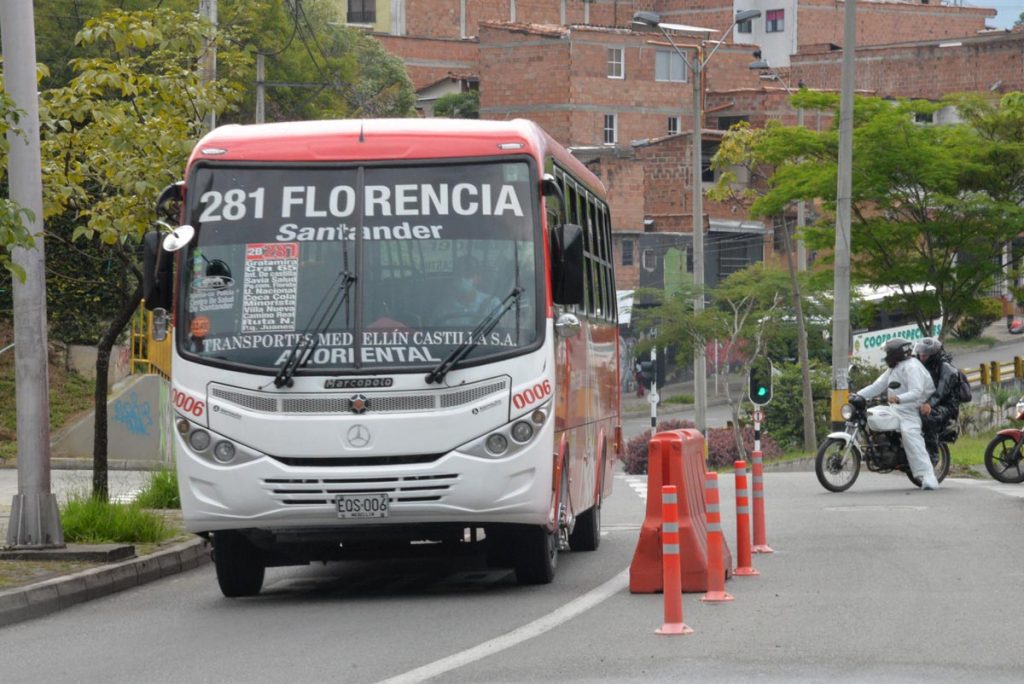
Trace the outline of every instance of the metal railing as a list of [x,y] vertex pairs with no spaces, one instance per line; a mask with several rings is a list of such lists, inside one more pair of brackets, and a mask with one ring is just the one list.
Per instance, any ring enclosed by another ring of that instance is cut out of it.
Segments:
[[132,320],[131,335],[132,373],[157,373],[165,379],[170,379],[173,331],[170,327],[166,338],[159,342],[152,339],[152,312],[140,306]]

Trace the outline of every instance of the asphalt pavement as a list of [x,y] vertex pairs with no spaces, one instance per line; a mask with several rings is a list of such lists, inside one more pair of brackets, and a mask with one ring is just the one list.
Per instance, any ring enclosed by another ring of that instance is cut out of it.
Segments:
[[[209,561],[209,546],[199,537],[154,553],[55,578],[31,585],[0,591],[0,626],[44,615],[96,598],[204,564]],[[1024,337],[1009,334],[1001,319],[986,330],[985,335],[996,341],[992,347],[957,352],[955,362],[963,368],[994,360],[1007,361],[1024,352]],[[624,434],[628,438],[649,428],[650,405],[646,397],[624,396],[622,405]],[[52,470],[51,490],[60,497],[76,491],[90,491],[91,470]],[[113,499],[129,500],[145,483],[149,473],[134,471],[110,471],[110,491]],[[11,501],[18,491],[17,470],[0,468],[0,539],[5,539]],[[713,379],[709,381],[708,426],[723,427],[729,418],[724,388]],[[676,417],[693,420],[693,409],[691,405],[661,404],[656,412],[659,418]],[[663,399],[679,394],[692,393],[692,382],[670,383],[658,391]],[[735,392],[745,392],[744,378],[735,375],[731,380]]]

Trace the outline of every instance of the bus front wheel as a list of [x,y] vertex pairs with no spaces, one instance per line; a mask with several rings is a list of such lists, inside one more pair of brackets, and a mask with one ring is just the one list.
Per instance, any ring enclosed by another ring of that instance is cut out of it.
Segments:
[[520,529],[516,535],[514,565],[517,582],[522,585],[545,584],[552,582],[556,570],[558,555],[558,532],[549,532],[544,526],[528,526]]
[[218,583],[224,596],[232,598],[257,595],[261,590],[265,573],[265,562],[259,550],[240,533],[232,531],[221,531],[214,533],[214,546],[213,557]]

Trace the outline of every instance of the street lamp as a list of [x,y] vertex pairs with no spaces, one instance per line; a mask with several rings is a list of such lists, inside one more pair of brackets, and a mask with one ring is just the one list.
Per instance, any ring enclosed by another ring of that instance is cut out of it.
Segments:
[[[679,56],[692,76],[693,89],[692,178],[693,251],[694,281],[698,291],[694,301],[694,312],[699,315],[704,309],[704,297],[703,288],[705,283],[704,264],[702,174],[702,127],[703,111],[701,98],[703,86],[703,71],[711,57],[738,23],[761,17],[761,10],[751,9],[737,12],[732,23],[706,57],[702,58],[700,47],[691,61],[675,43],[668,31],[711,33],[712,29],[666,23],[662,23],[659,13],[644,11],[635,12],[632,25],[648,29],[658,29]],[[707,400],[705,347],[700,340],[695,346],[694,371],[694,399],[696,428],[706,435],[706,408]]]

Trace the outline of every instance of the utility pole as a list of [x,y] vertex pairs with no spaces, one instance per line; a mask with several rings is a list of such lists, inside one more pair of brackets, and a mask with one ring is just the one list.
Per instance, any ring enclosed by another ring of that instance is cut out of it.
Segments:
[[265,122],[265,55],[261,52],[257,52],[256,59],[256,92],[255,115],[255,123],[260,124]]
[[841,79],[840,132],[838,166],[836,228],[834,254],[834,305],[832,338],[833,348],[832,363],[833,379],[831,401],[831,418],[834,429],[841,429],[843,422],[840,412],[848,397],[849,391],[848,371],[850,350],[850,244],[852,192],[852,165],[854,92],[856,35],[856,0],[845,0],[844,17],[844,38]]
[[32,216],[21,219],[36,241],[35,249],[15,248],[11,259],[25,271],[25,282],[13,277],[17,448],[18,462],[18,494],[14,496],[6,539],[7,546],[18,548],[52,548],[65,546],[56,499],[50,490],[50,462],[45,267],[43,228],[41,165],[34,23],[32,0],[4,0],[0,5],[0,23],[6,92],[24,115],[16,122],[21,134],[12,129],[6,134],[9,147],[8,172],[10,200],[31,212]]
[[[202,76],[204,84],[209,84],[216,80],[217,71],[216,52],[215,42],[212,34],[204,38],[202,60]],[[199,14],[210,22],[212,33],[216,32],[218,22],[217,13],[217,0],[199,0]],[[216,112],[212,109],[204,116],[204,124],[207,131],[212,131],[216,126]]]
[[[705,284],[705,276],[702,168],[702,132],[703,128],[702,87],[704,67],[702,54],[698,52],[692,62],[693,100],[692,166],[693,258],[693,271],[695,284],[698,289],[694,302],[695,316],[700,317],[704,310],[705,296],[703,289]],[[705,344],[702,339],[694,348],[694,399],[696,428],[703,435],[707,436],[706,406],[707,402],[706,371],[706,349]]]

